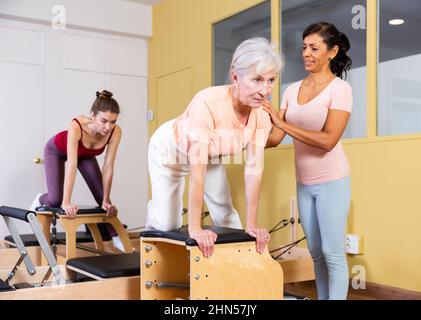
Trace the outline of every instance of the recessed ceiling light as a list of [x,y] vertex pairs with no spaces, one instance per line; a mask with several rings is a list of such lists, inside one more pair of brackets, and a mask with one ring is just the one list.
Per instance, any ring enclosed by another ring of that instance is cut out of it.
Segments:
[[405,20],[401,19],[393,19],[389,21],[389,24],[392,25],[400,25],[405,23]]

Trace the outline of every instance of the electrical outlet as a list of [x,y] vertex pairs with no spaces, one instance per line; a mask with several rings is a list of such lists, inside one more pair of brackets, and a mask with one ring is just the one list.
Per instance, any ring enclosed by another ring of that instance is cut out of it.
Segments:
[[346,253],[358,255],[356,254],[362,254],[363,252],[363,243],[364,245],[363,237],[355,234],[347,234],[346,237],[345,245],[345,249]]

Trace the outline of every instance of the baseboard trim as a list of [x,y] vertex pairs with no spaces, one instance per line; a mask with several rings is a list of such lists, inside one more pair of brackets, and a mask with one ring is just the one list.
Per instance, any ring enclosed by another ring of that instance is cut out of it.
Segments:
[[[350,300],[421,300],[421,292],[389,286],[372,282],[366,282],[365,289],[352,289],[352,279],[350,282],[347,299]],[[304,296],[313,299],[317,299],[316,286],[314,279],[309,281],[297,282],[284,285],[284,291],[294,295]]]
[[404,289],[371,282],[366,282],[366,289],[352,289],[352,286],[350,284],[350,291],[357,292],[360,294],[364,295],[366,294],[371,297],[376,297],[376,299],[385,300],[421,300],[421,292]]

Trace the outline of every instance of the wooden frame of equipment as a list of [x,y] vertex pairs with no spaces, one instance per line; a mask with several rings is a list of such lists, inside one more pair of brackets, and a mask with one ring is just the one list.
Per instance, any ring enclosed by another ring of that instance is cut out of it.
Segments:
[[[122,242],[126,253],[131,253],[133,250],[129,237],[122,224],[117,216],[107,216],[102,213],[92,213],[90,214],[77,215],[75,219],[70,219],[65,216],[57,215],[56,216],[66,232],[66,244],[65,261],[72,258],[76,257],[76,232],[79,226],[83,224],[86,224],[91,232],[97,250],[104,250],[104,244],[99,230],[97,224],[100,223],[108,223],[112,225],[116,231]],[[54,215],[55,213],[51,211],[36,211],[38,219],[42,227],[46,239],[49,239],[51,234],[50,227],[53,222]]]
[[147,238],[141,237],[141,299],[189,299],[193,300],[200,299],[283,299],[283,275],[282,268],[270,255],[267,249],[261,254],[256,253],[255,242],[244,242],[221,244],[216,244],[214,254],[209,259],[205,259],[197,246],[186,246],[184,242],[161,238]]
[[[60,266],[66,280],[66,284],[60,285],[26,288],[13,291],[0,292],[0,300],[140,300],[140,290],[139,286],[140,280],[139,276],[115,278],[99,281],[91,281],[72,283],[74,276],[73,272],[68,272],[64,266]],[[44,266],[36,267],[37,273],[35,276],[29,276],[25,269],[20,269],[16,272],[14,282],[26,282],[34,284],[41,282],[41,278],[47,271],[48,267]],[[0,278],[7,276],[8,271],[0,270]]]

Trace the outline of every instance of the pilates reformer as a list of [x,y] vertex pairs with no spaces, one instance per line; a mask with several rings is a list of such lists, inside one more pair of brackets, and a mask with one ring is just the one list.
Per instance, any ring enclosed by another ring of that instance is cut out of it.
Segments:
[[[79,261],[78,259],[70,261],[67,267],[81,274],[85,274],[94,279],[102,279],[120,276],[129,276],[133,274],[140,274],[132,271],[137,267],[139,269],[139,257],[135,254],[130,256],[122,256],[121,266],[117,257],[99,258],[87,257]],[[57,232],[56,226],[58,218],[57,215],[62,215],[65,213],[59,208],[40,207],[36,209],[38,213],[38,218],[45,218],[40,214],[46,214],[52,225],[52,231],[50,234],[52,249],[56,257],[62,264],[66,264],[66,260],[60,254],[64,257],[63,250],[59,251],[59,256],[57,257],[57,245],[66,245],[66,232]],[[91,246],[95,239],[90,232],[76,232],[76,248],[99,255],[113,255],[113,252],[96,249],[90,246],[83,245],[80,243],[86,243]],[[39,260],[37,247],[39,244],[34,234],[23,234],[21,237],[25,246],[35,257],[35,262]],[[78,215],[93,214],[104,216],[105,211],[100,208],[96,207],[79,206]],[[10,235],[5,237],[5,243],[10,247],[17,247],[11,234]],[[133,239],[132,245],[139,246],[139,233],[131,233],[131,236],[136,235]],[[110,235],[101,233],[103,242],[110,240]],[[5,252],[11,257],[12,250],[1,250],[0,255],[4,256]],[[140,229],[144,229],[144,227],[128,229],[127,231],[132,231]],[[208,216],[209,212],[203,212],[202,219]],[[0,264],[0,269],[6,265],[8,268],[8,264]],[[183,215],[187,213],[187,209],[183,209]],[[47,230],[49,221],[44,224]],[[39,261],[36,265],[42,265]],[[83,257],[89,254],[82,254]],[[81,254],[78,250],[78,256]],[[48,232],[43,232],[48,235]]]
[[[126,246],[128,254],[115,254],[67,259],[61,261],[67,262],[67,266],[59,265],[54,255],[54,244],[51,249],[47,239],[38,220],[42,215],[28,210],[6,207],[0,207],[0,215],[4,216],[16,249],[20,251],[20,258],[11,271],[0,270],[0,277],[7,280],[0,280],[0,299],[139,299],[139,288],[140,260],[139,253],[132,251],[132,246]],[[41,249],[49,265],[50,272],[46,266],[34,266],[27,252],[28,252],[11,218],[15,218],[29,222],[33,230],[36,243]],[[67,233],[76,231],[75,226],[87,222],[91,224],[113,221],[115,226],[116,217],[104,217],[105,213],[99,213],[96,208],[96,213],[82,211],[79,217],[80,221],[72,223],[70,228],[65,228]],[[40,283],[37,283],[40,272],[47,272]],[[57,290],[57,285],[53,288],[47,286],[48,283],[56,284],[63,290]],[[26,272],[19,267],[23,261],[26,266]],[[47,281],[52,273],[56,282]],[[15,277],[24,283],[12,283]],[[54,236],[54,226],[52,238],[56,240]],[[122,225],[120,229],[125,232]],[[98,219],[100,214],[103,219]],[[48,212],[52,212],[50,207]]]
[[[15,208],[4,206],[0,206],[0,214],[4,219],[19,252],[20,256],[18,260],[9,273],[6,279],[1,281],[3,291],[15,290],[24,287],[32,287],[27,283],[17,283],[11,285],[12,281],[15,276],[18,269],[23,262],[25,264],[27,271],[30,276],[34,276],[37,271],[26,249],[14,223],[13,219],[21,220],[29,223],[48,263],[49,267],[39,286],[55,285],[64,284],[64,277],[57,263],[53,253],[42,231],[41,226],[37,220],[35,212],[22,209]],[[55,280],[51,282],[47,282],[51,274]]]

